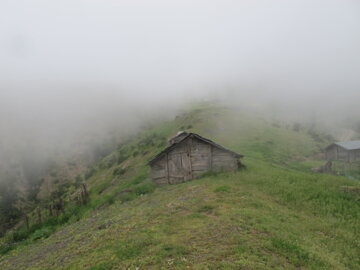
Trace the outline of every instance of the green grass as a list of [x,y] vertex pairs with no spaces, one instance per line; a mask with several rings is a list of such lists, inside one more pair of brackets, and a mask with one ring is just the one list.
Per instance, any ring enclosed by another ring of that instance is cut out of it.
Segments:
[[231,187],[226,185],[221,185],[223,186],[220,186],[214,189],[214,192],[222,192],[229,193],[231,191]]
[[[110,155],[94,166],[86,181],[90,188],[90,204],[77,209],[60,224],[38,228],[32,232],[32,236],[16,246],[8,245],[1,246],[0,269],[189,269],[360,269],[360,206],[358,196],[359,183],[341,176],[312,174],[310,168],[323,162],[315,156],[326,142],[326,136],[311,134],[304,128],[294,130],[282,124],[276,124],[238,112],[211,106],[205,106],[181,115],[174,120],[154,127],[123,144]],[[245,155],[246,169],[230,173],[218,173],[210,172],[198,179],[177,185],[157,186],[148,180],[149,170],[146,163],[165,146],[165,138],[186,127]]]

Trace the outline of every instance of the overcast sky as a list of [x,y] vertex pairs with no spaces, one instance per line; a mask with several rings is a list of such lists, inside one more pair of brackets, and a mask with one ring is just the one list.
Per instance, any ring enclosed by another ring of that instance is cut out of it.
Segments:
[[183,0],[179,1],[161,0],[0,0],[0,127],[3,133],[13,134],[17,132],[39,136],[39,129],[44,136],[64,130],[72,130],[90,119],[106,119],[120,107],[123,114],[133,114],[141,108],[149,108],[175,104],[173,100],[185,100],[184,97],[199,98],[210,92],[236,96],[242,99],[266,101],[272,99],[304,109],[324,99],[339,102],[335,107],[342,109],[358,105],[360,94],[360,5],[358,0],[246,0],[239,1],[221,0]]
[[63,0],[59,1],[35,0],[0,0],[0,63],[1,83],[9,83],[27,89],[24,85],[42,83],[72,83],[110,85],[125,88],[133,87],[144,92],[191,88],[204,84],[250,81],[269,81],[288,84],[297,88],[307,86],[322,88],[322,83],[337,84],[347,87],[359,84],[360,52],[360,5],[358,1],[338,0],[294,0],[246,0],[242,1],[184,0],[180,1],[138,0]]

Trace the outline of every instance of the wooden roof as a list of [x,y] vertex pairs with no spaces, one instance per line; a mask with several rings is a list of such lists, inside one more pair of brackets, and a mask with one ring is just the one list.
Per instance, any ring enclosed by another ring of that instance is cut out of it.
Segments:
[[189,133],[185,136],[179,141],[175,143],[174,143],[166,148],[152,159],[150,160],[148,164],[151,165],[165,154],[169,152],[173,149],[177,147],[180,143],[189,138],[196,138],[211,145],[215,147],[223,150],[230,153],[236,157],[237,158],[241,158],[245,156],[239,154],[224,147],[214,142],[195,133]]

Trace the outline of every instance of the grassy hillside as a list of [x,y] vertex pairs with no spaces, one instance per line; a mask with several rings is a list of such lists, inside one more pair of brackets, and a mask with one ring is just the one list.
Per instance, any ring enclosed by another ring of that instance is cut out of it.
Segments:
[[[319,158],[320,149],[329,142],[330,138],[298,125],[271,121],[239,111],[211,106],[202,106],[180,115],[174,120],[149,129],[126,142],[95,166],[83,177],[90,189],[90,204],[66,212],[58,218],[63,222],[46,223],[2,255],[0,265],[1,269],[267,269],[271,268],[284,269],[360,269],[360,206],[355,196],[343,191],[344,186],[358,188],[358,183],[339,176],[317,175],[309,172],[309,168],[322,162]],[[180,130],[187,130],[198,133],[246,156],[244,162],[247,168],[233,173],[210,173],[193,181],[177,185],[156,186],[148,180],[147,161],[165,147],[166,138]],[[2,239],[3,247],[9,239]]]

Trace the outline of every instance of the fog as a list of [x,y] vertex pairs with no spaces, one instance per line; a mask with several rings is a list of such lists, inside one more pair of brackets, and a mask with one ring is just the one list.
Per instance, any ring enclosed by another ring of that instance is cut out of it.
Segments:
[[360,3],[355,0],[320,0],[316,1],[258,0],[231,1],[197,0],[170,1],[150,0],[64,0],[60,1],[32,0],[1,0],[0,8],[0,161],[19,160],[26,152],[33,159],[46,160],[50,154],[84,150],[75,146],[101,140],[107,133],[126,134],[151,121],[170,118],[189,103],[216,98],[227,104],[252,108],[271,106],[277,108],[277,117],[288,117],[310,119],[316,115],[318,121],[323,121],[332,126],[345,120],[356,121],[360,111],[358,104],[360,97]]

